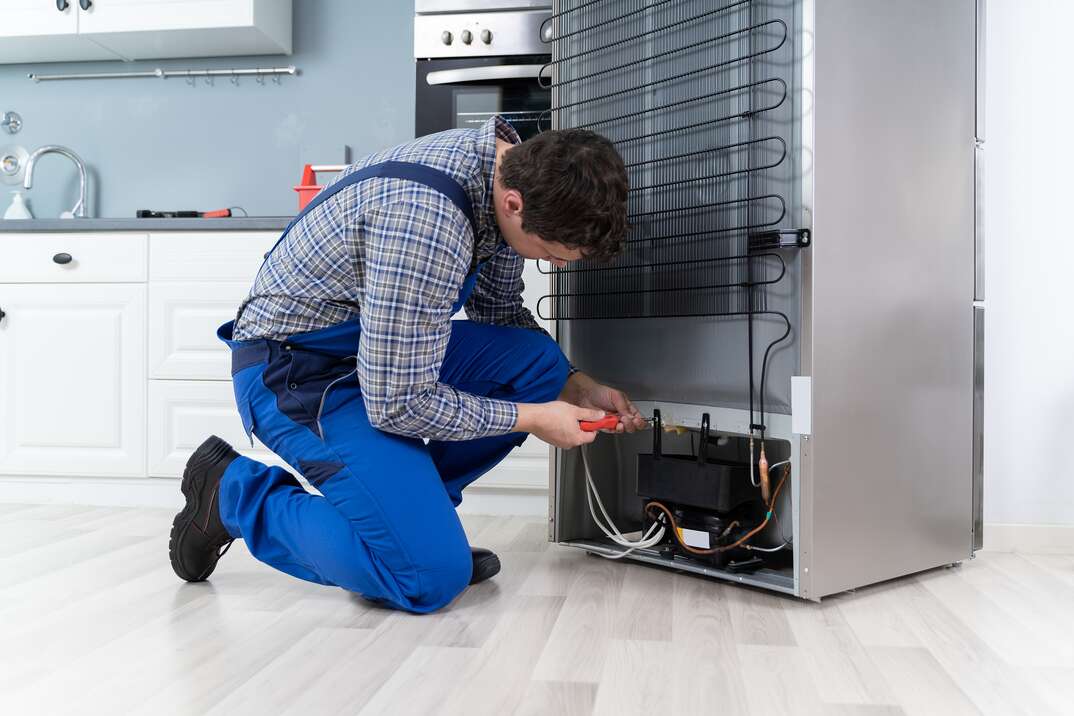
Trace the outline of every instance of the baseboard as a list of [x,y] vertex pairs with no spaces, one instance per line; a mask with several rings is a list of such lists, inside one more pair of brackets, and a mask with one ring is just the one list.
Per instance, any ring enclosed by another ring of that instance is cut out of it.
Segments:
[[[98,506],[180,508],[183,503],[176,478],[134,478],[6,476],[0,478],[0,503],[59,504],[77,504]],[[483,487],[475,485],[466,490],[460,512],[470,514],[544,516],[548,510],[547,490],[494,487]]]
[[1038,524],[986,523],[984,527],[984,549],[989,551],[1033,553],[1038,554],[1074,554],[1074,525]]
[[[6,476],[0,478],[0,503],[63,504],[80,504],[100,506],[179,508],[182,502],[176,478],[133,478]],[[1074,554],[1074,525],[986,523],[984,527],[984,550],[1049,554]],[[547,490],[494,487],[484,487],[476,484],[467,490],[459,511],[467,514],[545,516],[548,511]]]

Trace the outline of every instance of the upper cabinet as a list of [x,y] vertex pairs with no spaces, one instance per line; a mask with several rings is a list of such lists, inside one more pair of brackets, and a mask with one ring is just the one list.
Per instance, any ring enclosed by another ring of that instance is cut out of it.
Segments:
[[3,0],[0,12],[0,63],[114,59],[128,60],[270,54],[290,54],[292,50],[292,0]]
[[79,34],[111,50],[124,58],[133,60],[159,58],[201,57],[229,55],[290,54],[292,50],[292,0],[95,0],[88,10],[82,12],[79,22]]
[[0,4],[0,63],[118,59],[117,55],[85,38],[78,36],[78,28],[81,11],[77,0],[3,0]]

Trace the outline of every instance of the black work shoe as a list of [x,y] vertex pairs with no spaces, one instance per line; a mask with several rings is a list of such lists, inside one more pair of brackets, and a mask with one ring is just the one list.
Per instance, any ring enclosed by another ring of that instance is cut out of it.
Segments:
[[497,555],[488,549],[471,547],[471,551],[473,566],[472,575],[469,583],[472,585],[482,582],[493,577],[500,571],[501,565],[500,561]]
[[221,478],[226,468],[239,455],[228,443],[216,436],[210,436],[188,459],[181,483],[181,489],[187,504],[174,518],[169,543],[170,562],[175,572],[180,578],[190,582],[204,581],[212,573],[219,558],[226,552],[233,540],[220,519],[217,498]]

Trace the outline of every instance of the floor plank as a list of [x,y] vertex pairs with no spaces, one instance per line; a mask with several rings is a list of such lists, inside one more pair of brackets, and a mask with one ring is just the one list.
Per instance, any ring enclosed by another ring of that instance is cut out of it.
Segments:
[[677,574],[673,576],[672,630],[675,664],[672,697],[674,705],[673,713],[697,714],[712,712],[712,704],[720,704],[719,712],[731,716],[750,713],[735,641],[735,635],[728,604],[710,581],[693,575]]
[[552,714],[559,716],[589,716],[592,712],[597,688],[595,684],[541,681],[531,681],[518,707],[513,716],[545,716]]
[[548,638],[548,642],[537,665],[535,677],[542,680],[597,683],[601,678],[609,640],[615,631],[615,612],[624,575],[622,565],[596,557],[588,557],[588,562],[577,579],[569,588],[563,608]]
[[445,696],[456,686],[460,674],[465,673],[476,657],[478,650],[471,648],[418,646],[390,677],[361,711],[361,716],[378,716],[391,713],[396,716],[425,716],[438,712]]
[[207,583],[185,584],[175,578],[165,557],[171,510],[0,504],[0,681],[4,713],[61,714],[440,714],[673,714],[890,716],[924,714],[1066,714],[1074,697],[1074,556],[982,553],[959,568],[935,570],[829,598],[819,605],[692,575],[609,561],[546,542],[543,519],[462,516],[470,540],[498,551],[504,568],[496,578],[467,590],[452,605],[433,615],[416,616],[378,608],[343,590],[307,583],[273,571],[253,558],[240,540]]
[[783,606],[797,644],[808,654],[807,665],[820,698],[825,702],[868,705],[893,705],[897,703],[881,673],[871,660],[836,604],[816,604],[784,599]]
[[453,690],[444,702],[443,713],[464,716],[499,716],[510,713],[519,707],[534,670],[534,666],[561,611],[564,601],[561,597],[517,597],[514,608],[507,612],[494,633],[480,650],[466,671],[460,674]]
[[884,673],[888,683],[907,716],[934,716],[939,713],[948,716],[971,716],[980,713],[967,696],[947,674],[941,664],[925,648],[901,647],[868,647],[868,654]]
[[595,716],[642,716],[664,712],[667,706],[666,688],[673,682],[674,667],[674,646],[669,642],[657,642],[622,639],[612,639],[609,644],[593,712]]

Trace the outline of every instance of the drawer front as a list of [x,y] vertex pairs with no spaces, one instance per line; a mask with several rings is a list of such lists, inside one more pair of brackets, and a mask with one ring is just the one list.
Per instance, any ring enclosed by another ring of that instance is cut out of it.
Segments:
[[143,234],[67,234],[36,233],[0,235],[0,283],[88,283],[145,282],[147,275],[147,236]]
[[216,330],[221,324],[233,319],[239,306],[249,292],[249,282],[151,282],[149,293],[149,372],[152,379],[187,379],[230,380],[230,350],[216,336]]
[[149,381],[148,404],[148,474],[153,477],[180,477],[191,453],[208,437],[215,434],[230,443],[242,454],[266,464],[286,466],[284,462],[254,438],[254,448],[247,438],[235,404],[231,382],[217,381],[155,381]]
[[250,285],[263,261],[264,254],[271,249],[279,237],[279,232],[170,232],[150,235],[150,279],[156,281],[243,281]]

